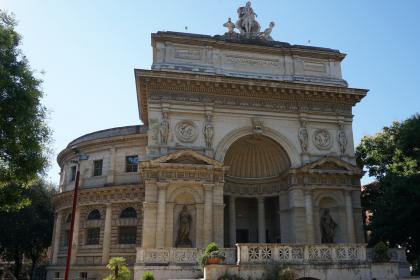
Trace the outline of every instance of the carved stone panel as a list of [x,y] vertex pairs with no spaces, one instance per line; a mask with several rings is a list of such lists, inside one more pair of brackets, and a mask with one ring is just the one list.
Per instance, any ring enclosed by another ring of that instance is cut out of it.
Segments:
[[315,146],[319,149],[324,150],[330,149],[331,145],[332,145],[332,141],[330,133],[325,129],[316,129],[313,134],[313,142]]
[[193,142],[197,139],[198,133],[197,128],[194,122],[189,120],[185,120],[178,122],[175,127],[175,133],[178,140],[182,142]]

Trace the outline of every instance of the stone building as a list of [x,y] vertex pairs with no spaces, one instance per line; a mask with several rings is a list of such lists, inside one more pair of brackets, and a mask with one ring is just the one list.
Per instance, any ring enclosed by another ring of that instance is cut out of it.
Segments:
[[[222,37],[172,32],[159,32],[152,34],[153,60],[151,70],[134,69],[141,125],[113,128],[84,135],[71,142],[57,157],[61,168],[60,193],[53,198],[56,214],[49,278],[63,278],[71,214],[71,206],[76,170],[74,147],[88,155],[90,159],[80,162],[80,188],[73,240],[72,277],[101,279],[106,273],[104,266],[112,256],[124,256],[135,273],[134,279],[139,279],[143,271],[153,271],[161,279],[197,276],[200,272],[195,260],[203,248],[212,240],[225,249],[227,265],[278,260],[330,261],[335,273],[340,273],[340,261],[367,262],[360,201],[360,170],[356,167],[352,129],[352,109],[366,94],[368,90],[349,87],[341,73],[341,63],[346,55],[334,49],[295,45],[272,40],[270,35],[274,22],[263,33],[250,12],[251,24],[246,25],[247,15],[238,12],[239,20],[234,24],[230,20],[224,25],[229,29]],[[332,280],[310,265],[298,268],[300,275]],[[363,275],[372,271],[371,266],[355,267]],[[401,266],[398,260],[392,271],[398,274]],[[234,32],[233,24],[241,33]]]

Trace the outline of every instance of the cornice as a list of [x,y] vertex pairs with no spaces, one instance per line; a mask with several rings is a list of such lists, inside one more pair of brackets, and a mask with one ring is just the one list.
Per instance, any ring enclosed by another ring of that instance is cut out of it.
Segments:
[[256,53],[297,56],[313,57],[317,58],[332,59],[342,61],[347,54],[341,53],[337,50],[326,48],[307,46],[293,45],[283,42],[271,42],[263,44],[256,44],[256,42],[250,41],[245,42],[243,41],[225,40],[218,36],[212,36],[196,34],[192,34],[173,32],[160,32],[152,34],[152,45],[155,49],[157,42],[167,43],[182,44],[192,46],[205,46],[209,48],[214,47],[222,49]]
[[135,71],[138,103],[139,107],[140,117],[145,124],[148,125],[148,102],[155,97],[162,100],[161,94],[172,95],[175,100],[178,95],[190,95],[192,100],[196,99],[196,102],[213,103],[219,99],[228,98],[235,99],[237,103],[243,102],[252,102],[261,103],[261,108],[264,102],[281,101],[293,102],[297,108],[303,103],[311,102],[352,107],[366,95],[368,90],[362,89],[295,83],[291,82],[250,79],[220,76],[179,73],[159,71],[136,69]]

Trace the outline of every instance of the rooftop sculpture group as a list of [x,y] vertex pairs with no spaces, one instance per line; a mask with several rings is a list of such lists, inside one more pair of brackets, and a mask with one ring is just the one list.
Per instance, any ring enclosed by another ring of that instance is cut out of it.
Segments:
[[[272,30],[275,25],[275,22],[270,22],[268,27],[262,32],[260,32],[261,27],[256,19],[257,15],[254,11],[251,6],[251,2],[249,0],[244,7],[239,7],[237,11],[238,15],[238,20],[234,24],[229,17],[228,20],[223,26],[229,30],[223,35],[230,39],[239,39],[243,38],[250,39],[260,39],[268,41],[273,41],[271,34]],[[239,34],[235,32],[235,28],[239,30]]]

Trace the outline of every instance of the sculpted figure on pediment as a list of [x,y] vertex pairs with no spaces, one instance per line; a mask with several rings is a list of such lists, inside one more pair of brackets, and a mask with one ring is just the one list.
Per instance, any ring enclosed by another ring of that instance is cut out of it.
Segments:
[[206,114],[206,119],[205,123],[203,127],[203,133],[206,145],[207,148],[210,149],[212,148],[213,139],[214,135],[214,129],[211,120],[211,116],[210,114]]
[[337,140],[340,147],[341,154],[345,154],[347,143],[347,138],[344,130],[342,125],[341,124],[337,135]]
[[167,112],[163,112],[162,115],[162,120],[160,124],[160,133],[161,145],[165,145],[166,146],[168,142],[169,130],[170,129],[169,126],[168,114]]
[[307,152],[308,144],[308,138],[309,138],[306,126],[306,122],[304,121],[303,120],[302,125],[299,129],[298,133],[298,137],[302,150],[302,152]]
[[321,241],[323,243],[333,243],[334,238],[337,228],[337,224],[331,217],[329,209],[325,209],[322,214],[320,223],[322,236]]
[[238,15],[238,19],[235,26],[239,29],[241,35],[255,36],[256,35],[260,32],[260,24],[256,21],[256,17],[257,15],[253,10],[251,6],[251,2],[249,0],[244,7],[239,7],[237,11]]
[[189,237],[191,226],[192,221],[192,217],[188,210],[186,205],[184,205],[179,215],[179,225],[177,235],[176,243],[176,247],[191,247],[192,243]]

